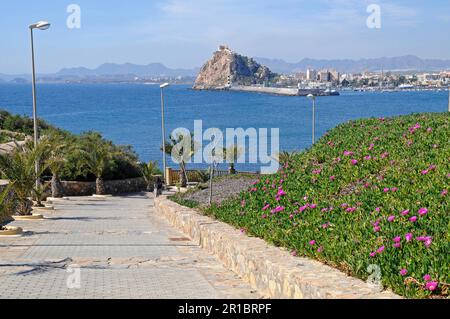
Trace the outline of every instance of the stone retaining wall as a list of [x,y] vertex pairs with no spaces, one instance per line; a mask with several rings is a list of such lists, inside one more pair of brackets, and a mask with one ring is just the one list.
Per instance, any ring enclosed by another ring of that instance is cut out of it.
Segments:
[[[114,194],[131,193],[138,192],[146,190],[146,183],[144,178],[134,178],[130,179],[116,180],[109,181],[105,181],[106,194]],[[96,182],[83,182],[65,181],[61,181],[64,189],[64,196],[89,196],[96,193]]]
[[361,280],[349,276],[335,269],[313,260],[305,258],[293,257],[286,251],[268,244],[261,239],[249,237],[229,225],[205,216],[193,210],[175,203],[164,197],[157,197],[155,201],[155,211],[169,220],[171,224],[189,236],[203,248],[213,254],[229,269],[251,284],[254,289],[271,298],[319,299],[328,298],[340,298],[344,299],[355,298],[361,299],[384,298],[401,298],[389,291],[381,292]]

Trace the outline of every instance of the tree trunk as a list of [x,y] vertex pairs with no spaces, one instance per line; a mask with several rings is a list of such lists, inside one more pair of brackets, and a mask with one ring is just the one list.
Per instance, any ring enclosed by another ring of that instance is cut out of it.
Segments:
[[184,163],[181,163],[180,166],[180,171],[179,175],[181,187],[187,187],[187,183],[186,170]]
[[33,202],[27,198],[28,199],[18,200],[16,207],[16,214],[20,216],[28,216],[32,215],[32,210]]
[[96,180],[96,194],[99,195],[106,195],[106,190],[105,186],[104,181],[101,177],[98,177]]
[[61,198],[64,196],[64,192],[62,184],[60,179],[58,175],[57,174],[53,174],[51,182],[51,187],[52,197],[55,198]]

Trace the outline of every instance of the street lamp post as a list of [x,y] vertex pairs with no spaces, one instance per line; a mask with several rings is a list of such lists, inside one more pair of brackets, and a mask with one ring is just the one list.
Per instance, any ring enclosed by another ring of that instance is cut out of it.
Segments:
[[309,94],[307,97],[312,100],[313,105],[312,106],[312,143],[314,146],[315,142],[315,108],[316,96],[312,95],[314,94]]
[[[50,23],[46,21],[40,21],[29,26],[30,32],[31,45],[32,65],[32,85],[33,107],[33,114],[34,136],[34,147],[37,148],[39,135],[38,137],[38,133],[37,112],[36,101],[36,85],[35,64],[34,41],[33,34],[33,30],[36,29],[42,30],[46,30],[50,27]],[[37,188],[40,184],[38,173],[39,173],[39,159],[36,159],[35,165],[36,181],[36,186]]]
[[166,158],[166,148],[165,133],[166,135],[165,128],[164,108],[165,107],[164,98],[164,88],[168,87],[171,84],[167,83],[163,83],[165,84],[160,85],[161,93],[161,104],[162,124],[162,139],[163,147],[162,145],[163,157],[163,172],[164,182],[165,184],[167,180],[166,177],[166,165],[167,167]]

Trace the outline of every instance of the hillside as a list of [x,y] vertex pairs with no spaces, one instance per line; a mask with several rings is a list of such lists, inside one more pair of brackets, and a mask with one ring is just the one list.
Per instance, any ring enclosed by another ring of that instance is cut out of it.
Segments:
[[273,244],[287,248],[295,255],[314,258],[366,281],[371,272],[369,265],[380,267],[382,285],[406,297],[424,298],[449,295],[450,273],[449,241],[450,208],[450,113],[437,114],[421,114],[391,118],[357,120],[339,126],[332,130],[311,149],[305,152],[283,156],[284,165],[277,175],[264,176],[236,198],[202,210],[206,213],[233,225],[254,236],[260,237]]
[[261,65],[252,59],[234,52],[225,46],[221,46],[218,51],[215,52],[213,56],[200,70],[193,88],[196,89],[222,89],[226,88],[231,84],[245,85],[258,84],[263,84],[271,81],[277,77],[277,74],[271,72],[269,68]]

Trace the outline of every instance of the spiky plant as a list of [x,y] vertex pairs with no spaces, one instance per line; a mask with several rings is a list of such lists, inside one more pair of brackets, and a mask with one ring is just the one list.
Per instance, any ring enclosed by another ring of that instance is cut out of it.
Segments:
[[198,144],[194,141],[193,134],[188,135],[179,134],[175,135],[171,134],[167,143],[166,141],[165,150],[166,154],[171,155],[174,161],[178,163],[180,167],[180,181],[181,187],[186,187],[188,182],[186,166],[186,162],[190,161],[193,156],[196,152],[198,148]]
[[33,189],[35,188],[36,181],[41,175],[46,168],[45,162],[39,166],[39,170],[36,175],[35,168],[35,162],[40,159],[45,149],[45,146],[42,142],[37,148],[33,148],[28,145],[22,146],[16,143],[16,149],[9,154],[0,154],[0,171],[5,179],[9,180],[11,184],[11,188],[17,201],[15,208],[15,213],[19,215],[31,215],[32,207],[33,203],[30,199],[33,193]]
[[96,176],[96,195],[105,195],[106,193],[105,182],[104,184],[103,176],[107,168],[113,161],[115,151],[111,143],[103,140],[100,134],[91,132],[85,134],[85,138],[84,142],[82,146],[82,153],[84,164],[88,167],[90,172]]
[[154,176],[158,174],[159,172],[158,166],[158,162],[156,161],[150,161],[147,163],[142,163],[140,166],[142,175],[146,182],[148,191],[153,191],[153,188]]

